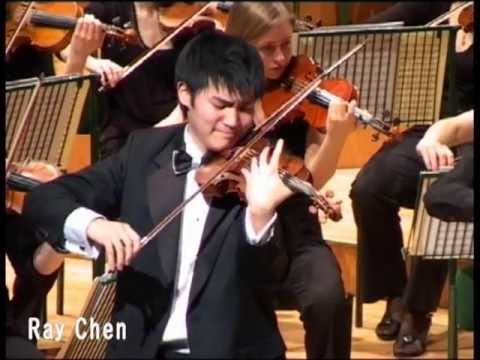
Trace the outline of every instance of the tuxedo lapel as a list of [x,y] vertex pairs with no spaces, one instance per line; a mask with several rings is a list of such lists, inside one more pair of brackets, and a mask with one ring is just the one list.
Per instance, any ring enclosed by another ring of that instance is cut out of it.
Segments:
[[[148,175],[146,181],[148,204],[154,227],[161,221],[177,206],[183,201],[186,179],[186,174],[177,176],[173,173],[172,164],[172,154],[174,149],[185,147],[183,140],[183,127],[177,132],[172,139],[159,153],[154,159],[152,167]],[[174,219],[151,241],[156,241],[160,261],[159,265],[162,271],[161,275],[166,285],[173,283],[175,276],[178,251],[178,243],[180,234],[181,214]]]
[[210,208],[203,233],[200,247],[196,262],[189,298],[189,307],[200,294],[218,258],[218,254],[222,247],[225,241],[225,237],[230,227],[234,222],[234,218],[238,215],[238,211],[230,211],[233,205],[225,198],[221,199],[213,199]]

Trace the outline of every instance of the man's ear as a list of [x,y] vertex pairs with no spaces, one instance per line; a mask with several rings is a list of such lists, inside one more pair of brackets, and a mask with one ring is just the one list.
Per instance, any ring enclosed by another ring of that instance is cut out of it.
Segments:
[[191,105],[191,99],[192,99],[190,90],[188,86],[183,82],[178,82],[177,85],[177,90],[178,102],[185,108],[186,108],[190,109]]

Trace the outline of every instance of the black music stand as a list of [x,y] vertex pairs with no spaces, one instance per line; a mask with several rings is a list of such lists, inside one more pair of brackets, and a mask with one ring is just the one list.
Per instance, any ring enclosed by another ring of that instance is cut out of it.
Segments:
[[[38,160],[44,160],[61,168],[65,169],[71,154],[73,140],[78,128],[87,95],[92,81],[98,75],[68,75],[66,76],[52,76],[44,78],[39,94],[34,103],[30,118],[27,122],[24,136],[13,159],[16,163],[29,159]],[[29,101],[37,78],[30,78],[6,82],[6,120],[5,125],[6,147],[8,149]]]

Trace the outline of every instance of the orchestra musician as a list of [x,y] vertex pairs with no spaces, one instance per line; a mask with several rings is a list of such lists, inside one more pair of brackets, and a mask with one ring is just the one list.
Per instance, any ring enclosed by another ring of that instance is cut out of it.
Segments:
[[[174,2],[89,2],[85,9],[85,13],[92,14],[103,23],[115,25],[123,28],[128,27],[134,30],[138,39],[138,44],[129,44],[114,38],[106,39],[102,47],[102,58],[97,58],[90,56],[87,60],[86,67],[89,71],[101,75],[102,84],[108,88],[104,93],[106,100],[106,107],[102,126],[100,131],[99,148],[99,157],[103,158],[118,151],[125,142],[130,132],[136,129],[150,127],[166,117],[173,110],[177,103],[176,92],[173,74],[176,59],[183,46],[199,31],[203,30],[203,27],[193,28],[167,43],[124,81],[119,82],[127,66],[155,45],[168,34],[166,27],[162,24],[160,15],[169,7],[173,6]],[[64,59],[68,58],[69,46],[61,53]],[[211,21],[210,25],[214,27],[215,23]],[[209,28],[207,23],[205,27]]]
[[[296,202],[290,199],[279,208],[279,222],[284,225],[284,238],[290,253],[290,265],[287,277],[280,290],[293,297],[305,330],[305,347],[308,358],[345,358],[351,355],[344,350],[348,347],[339,339],[348,339],[351,331],[345,320],[346,311],[344,290],[339,266],[333,253],[323,238],[318,220],[305,210],[308,206],[300,197]],[[275,88],[282,79],[289,76],[288,69],[293,59],[291,46],[294,18],[282,2],[237,2],[230,9],[226,32],[246,40],[257,49],[263,61],[267,91]],[[272,140],[284,138],[286,151],[303,159],[313,178],[313,185],[319,190],[333,176],[340,153],[347,137],[356,127],[356,119],[351,112],[356,102],[336,101],[329,105],[326,123],[326,133],[322,133],[311,126],[301,117],[288,124],[283,124],[269,135]]]
[[140,238],[199,187],[194,177],[205,153],[220,153],[231,148],[253,127],[254,104],[263,94],[263,70],[261,60],[255,49],[240,39],[216,32],[205,32],[187,44],[180,54],[175,69],[178,99],[188,120],[187,124],[133,131],[122,150],[84,170],[58,178],[33,190],[27,197],[24,213],[38,236],[55,245],[92,257],[97,256],[99,250],[105,249],[108,269],[118,271],[116,301],[112,321],[127,323],[127,340],[110,340],[106,357],[165,358],[229,358],[248,357],[284,358],[285,346],[281,338],[267,285],[272,282],[271,264],[282,251],[281,237],[272,238],[277,206],[291,194],[278,176],[278,163],[283,143],[278,141],[269,161],[267,148],[257,157],[253,159],[249,170],[245,169],[247,207],[230,195],[209,201],[200,193],[183,210],[182,218],[177,218],[152,241],[140,249]]
[[[473,159],[474,117],[474,111],[470,110],[459,115],[436,123],[431,126],[417,145],[416,150],[422,157],[428,170],[434,171],[439,170],[442,163],[449,167],[454,168],[443,175],[429,187],[424,197],[425,208],[430,215],[445,221],[453,221],[472,222],[474,218],[474,206]],[[454,155],[450,148],[466,143],[470,143],[464,150],[460,159],[455,163]]]
[[[362,285],[363,301],[369,303],[384,299],[386,303],[385,313],[376,327],[376,335],[383,340],[395,340],[393,347],[393,355],[400,357],[421,355],[425,352],[427,335],[431,324],[431,316],[438,306],[447,271],[447,261],[419,261],[407,281],[406,265],[401,252],[403,244],[402,231],[398,214],[400,207],[414,208],[420,171],[425,169],[429,166],[416,151],[417,146],[426,133],[428,126],[415,126],[402,133],[402,140],[386,143],[362,168],[353,183],[350,195],[357,229],[357,240],[364,248],[360,259],[363,272]],[[473,108],[474,93],[473,46],[467,49],[456,49],[452,62],[448,63],[447,72],[455,70],[455,82],[450,84],[446,81],[440,119],[450,118]],[[395,21],[404,21],[406,25],[423,25],[447,11],[453,4],[446,2],[439,3],[419,2],[400,2],[383,12],[375,15],[366,22],[373,23]],[[458,108],[448,109],[448,87],[454,87],[458,100]],[[441,155],[438,160],[441,167],[451,162],[451,157]],[[455,149],[457,155],[462,156],[462,146]]]
[[[42,356],[32,343],[36,344],[36,338],[28,340],[28,318],[39,318],[41,309],[47,294],[53,286],[63,261],[63,255],[54,250],[45,242],[35,241],[33,236],[26,231],[26,224],[22,214],[7,209],[6,216],[6,253],[15,273],[12,298],[8,301],[8,289],[4,290],[7,301],[7,310],[6,353],[8,358],[37,358]],[[65,74],[82,72],[87,56],[100,46],[104,36],[98,21],[94,17],[86,15],[78,20],[73,33],[71,45],[73,50],[65,68]],[[7,61],[7,79],[16,80],[20,77],[28,77],[39,76],[41,72],[45,75],[53,75],[48,65],[51,60],[51,54],[39,51],[27,45],[19,47]],[[37,63],[34,59],[45,59]]]

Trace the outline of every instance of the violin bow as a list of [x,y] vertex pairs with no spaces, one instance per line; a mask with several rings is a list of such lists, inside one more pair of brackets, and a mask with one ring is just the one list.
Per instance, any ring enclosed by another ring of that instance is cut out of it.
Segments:
[[40,87],[42,86],[43,80],[43,74],[37,78],[35,86],[31,97],[29,101],[26,109],[21,120],[17,130],[15,132],[8,153],[5,165],[6,172],[7,178],[10,173],[11,165],[13,161],[14,156],[18,150],[18,146],[22,137],[26,134],[24,134],[26,128],[27,120],[28,120],[33,109],[33,105],[38,96]]
[[235,163],[239,162],[243,157],[247,155],[250,148],[268,132],[279,121],[304,99],[308,96],[308,94],[320,84],[327,75],[356,53],[367,44],[367,40],[356,46],[321,74],[311,81],[307,86],[286,102],[282,106],[269,116],[265,122],[257,129],[254,129],[250,140],[244,145],[242,150],[238,152],[228,160],[196,191],[175,208],[147,234],[141,238],[140,245],[143,247],[150,241],[172,221],[177,216],[181,213],[187,204],[211,185],[215,181],[227,170]]
[[[123,72],[122,76],[119,80],[115,86],[116,86],[126,78],[162,47],[170,41],[192,21],[202,14],[206,9],[212,5],[212,2],[208,2],[190,17],[184,20],[174,31],[167,35],[162,39],[153,47],[140,56],[129,64],[124,67],[125,71]],[[98,89],[102,92],[108,89],[104,86],[103,86]]]
[[14,33],[10,39],[6,48],[5,55],[5,57],[7,57],[10,51],[16,37],[17,37],[20,30],[24,25],[32,8],[33,8],[34,3],[32,0],[28,6],[23,15],[22,18],[17,26]]

